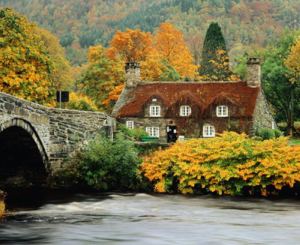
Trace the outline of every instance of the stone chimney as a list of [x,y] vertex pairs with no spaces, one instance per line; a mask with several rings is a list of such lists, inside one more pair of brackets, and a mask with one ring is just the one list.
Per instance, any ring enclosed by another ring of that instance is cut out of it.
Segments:
[[250,87],[260,87],[261,85],[261,72],[260,59],[258,58],[249,58],[247,62],[247,70],[246,77],[247,85]]
[[135,87],[141,80],[140,73],[140,67],[139,63],[135,62],[127,62],[125,66],[125,73],[126,87],[131,88],[131,87]]

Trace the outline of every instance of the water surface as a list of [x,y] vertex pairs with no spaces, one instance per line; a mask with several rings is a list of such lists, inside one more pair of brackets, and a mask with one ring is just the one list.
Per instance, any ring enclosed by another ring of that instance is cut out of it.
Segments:
[[52,201],[37,208],[25,210],[15,210],[4,221],[0,222],[0,243],[23,244],[140,244],[268,244],[300,244],[300,200],[277,200],[224,198],[217,198],[208,196],[188,197],[177,195],[154,195],[142,194],[128,195],[112,194],[110,195],[77,195],[70,199]]

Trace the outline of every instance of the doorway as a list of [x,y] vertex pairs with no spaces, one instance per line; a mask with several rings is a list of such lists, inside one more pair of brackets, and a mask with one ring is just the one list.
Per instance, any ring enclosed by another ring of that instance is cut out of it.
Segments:
[[176,126],[172,125],[168,125],[170,126],[167,126],[167,142],[169,143],[178,141],[177,140],[177,133]]

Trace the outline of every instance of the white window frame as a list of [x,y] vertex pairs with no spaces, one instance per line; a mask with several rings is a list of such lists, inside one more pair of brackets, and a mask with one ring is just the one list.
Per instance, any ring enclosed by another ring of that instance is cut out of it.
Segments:
[[148,134],[150,137],[154,137],[159,138],[160,136],[160,131],[159,127],[146,127],[146,129],[145,129]]
[[272,121],[271,126],[271,127],[273,130],[276,129],[276,125],[275,121]]
[[130,120],[129,120],[127,121],[126,122],[126,127],[129,129],[134,129],[134,121]]
[[215,137],[215,127],[213,125],[209,124],[208,125],[207,123],[203,125],[203,136],[204,138],[208,138]]
[[181,106],[180,107],[180,116],[185,117],[187,117],[191,115],[192,111],[190,106],[188,105],[183,105]]
[[229,111],[228,106],[224,105],[220,105],[216,107],[216,113],[217,117],[228,117],[229,113]]
[[149,113],[150,117],[160,117],[161,115],[161,106],[159,105],[150,105],[149,109]]

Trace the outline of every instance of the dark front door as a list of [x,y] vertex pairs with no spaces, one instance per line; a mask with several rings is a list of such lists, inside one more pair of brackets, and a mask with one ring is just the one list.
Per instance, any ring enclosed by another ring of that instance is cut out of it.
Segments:
[[176,126],[167,126],[167,140],[168,144],[170,142],[176,142],[177,138]]

